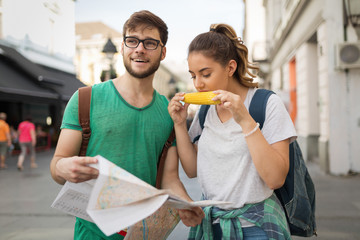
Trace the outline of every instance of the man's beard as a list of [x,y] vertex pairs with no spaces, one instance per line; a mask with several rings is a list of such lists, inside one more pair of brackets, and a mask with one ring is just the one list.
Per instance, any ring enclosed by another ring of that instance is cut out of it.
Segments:
[[131,61],[130,59],[130,64],[128,61],[124,61],[124,65],[127,71],[131,76],[142,79],[150,76],[155,73],[158,69],[160,65],[160,60],[161,56],[160,56],[158,61],[147,70],[143,72],[137,72],[132,69],[131,65]]

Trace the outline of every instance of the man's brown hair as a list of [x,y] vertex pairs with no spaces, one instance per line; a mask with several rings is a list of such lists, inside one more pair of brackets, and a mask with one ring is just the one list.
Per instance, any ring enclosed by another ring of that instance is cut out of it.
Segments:
[[156,15],[147,10],[144,10],[133,13],[130,17],[125,23],[123,27],[123,36],[125,37],[127,31],[131,31],[135,30],[137,26],[143,25],[146,27],[150,27],[150,28],[154,27],[159,30],[160,36],[161,41],[164,46],[166,45],[168,38],[168,30],[167,26],[163,20]]

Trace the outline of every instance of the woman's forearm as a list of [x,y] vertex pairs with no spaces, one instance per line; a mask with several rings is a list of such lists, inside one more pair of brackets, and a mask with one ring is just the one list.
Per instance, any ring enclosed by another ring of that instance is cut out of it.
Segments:
[[184,125],[175,125],[176,140],[178,153],[180,158],[181,163],[184,170],[188,177],[191,178],[196,177],[197,167],[197,153],[196,149],[190,140],[190,138],[187,129],[186,124],[182,124]]

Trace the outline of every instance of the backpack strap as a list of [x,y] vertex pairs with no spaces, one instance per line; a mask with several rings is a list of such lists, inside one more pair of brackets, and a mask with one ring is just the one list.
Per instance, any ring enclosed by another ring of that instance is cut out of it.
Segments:
[[[207,113],[210,107],[210,105],[201,105],[198,116],[201,129],[205,128],[204,127],[204,125]],[[193,143],[194,143],[199,140],[200,136],[201,136],[201,134],[197,136],[193,139]]]
[[83,87],[79,88],[78,93],[78,106],[79,122],[82,128],[82,141],[79,156],[86,156],[86,153],[89,141],[91,135],[90,122],[90,111],[91,93],[92,87],[90,86],[86,86],[88,87]]
[[210,107],[210,105],[201,105],[199,112],[199,120],[201,128],[202,130],[204,127],[204,125],[207,113]]
[[257,89],[251,101],[249,108],[249,112],[253,119],[260,124],[260,129],[262,129],[265,120],[266,112],[266,107],[268,99],[275,92],[265,89]]
[[158,163],[157,169],[156,184],[156,188],[160,189],[161,187],[161,183],[163,174],[164,166],[168,150],[172,144],[175,138],[175,134],[174,127],[172,131],[169,136],[169,137],[163,147]]

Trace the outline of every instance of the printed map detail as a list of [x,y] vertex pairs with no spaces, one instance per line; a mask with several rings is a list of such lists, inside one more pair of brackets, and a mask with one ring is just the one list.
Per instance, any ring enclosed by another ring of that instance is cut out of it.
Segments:
[[97,193],[98,197],[97,206],[96,204],[95,209],[102,209],[113,208],[123,206],[134,202],[143,200],[158,195],[162,193],[157,189],[143,181],[139,182],[137,177],[122,169],[110,162],[108,162],[108,173],[102,184],[101,190]]
[[169,203],[165,201],[165,204],[160,207],[157,211],[150,216],[143,220],[131,226],[126,235],[125,240],[151,239],[164,240],[169,236],[180,220],[177,209],[171,207]]

